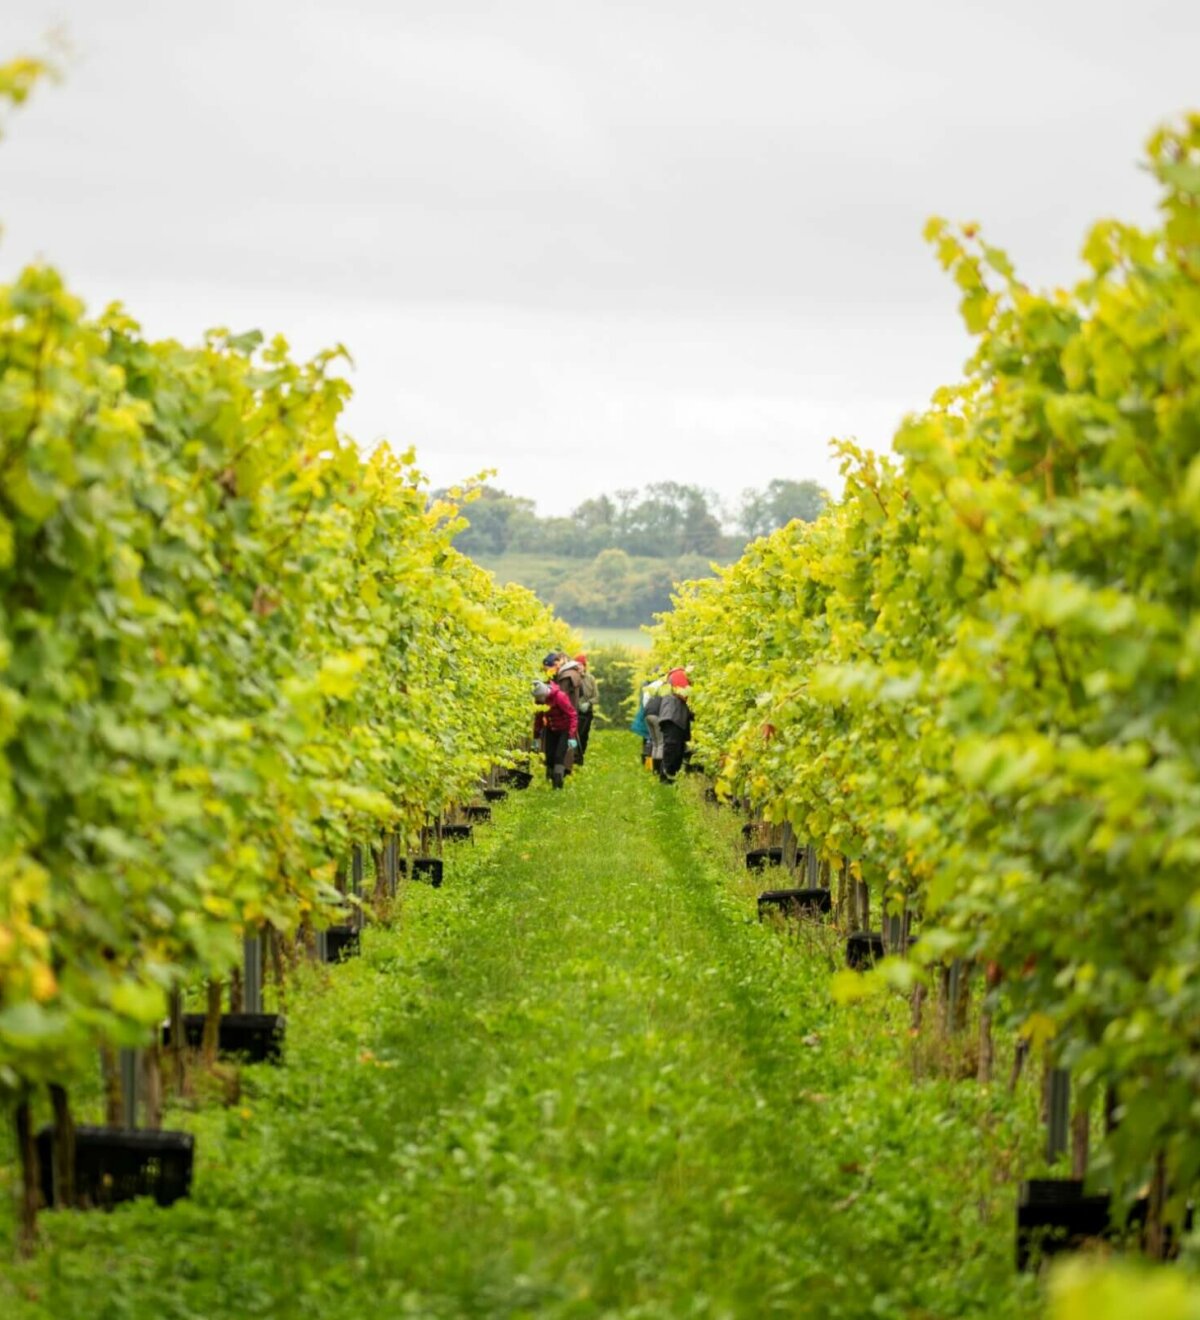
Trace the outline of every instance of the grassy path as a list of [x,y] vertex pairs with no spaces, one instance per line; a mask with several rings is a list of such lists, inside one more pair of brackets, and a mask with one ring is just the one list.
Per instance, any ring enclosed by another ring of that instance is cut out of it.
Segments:
[[562,1316],[1019,1316],[1037,1312],[1032,1286],[1011,1275],[1012,1191],[979,1141],[1000,1152],[1020,1139],[1002,1100],[971,1087],[907,1086],[901,1030],[880,1023],[880,1007],[832,1008],[827,961],[757,922],[732,865],[731,824],[703,806],[687,784],[665,789],[639,770],[626,737],[600,737],[587,770],[561,795],[536,788],[505,805],[486,845],[461,848],[442,892],[412,887],[399,929],[369,932],[362,959],[304,981],[293,1006],[287,1066],[246,1070],[242,1102],[181,1118],[200,1133],[196,1195],[168,1212],[133,1205],[111,1215],[48,1216],[48,1249],[0,1283],[0,1311],[7,1316],[171,1317]]

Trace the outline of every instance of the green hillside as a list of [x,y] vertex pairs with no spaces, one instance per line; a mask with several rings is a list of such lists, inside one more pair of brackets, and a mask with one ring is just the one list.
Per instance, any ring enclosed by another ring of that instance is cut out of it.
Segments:
[[712,561],[698,554],[669,558],[630,555],[619,549],[604,549],[591,560],[539,553],[475,554],[474,559],[504,582],[516,582],[531,589],[559,614],[591,635],[595,629],[620,630],[624,635],[619,640],[641,647],[647,645],[640,626],[652,623],[655,614],[670,610],[672,589],[678,582],[712,574]]

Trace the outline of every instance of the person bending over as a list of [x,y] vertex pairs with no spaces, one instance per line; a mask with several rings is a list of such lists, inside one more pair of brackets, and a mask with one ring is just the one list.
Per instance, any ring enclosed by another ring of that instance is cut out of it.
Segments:
[[578,717],[572,703],[557,683],[537,682],[532,687],[534,701],[547,708],[538,712],[534,732],[542,735],[547,777],[555,789],[562,789],[565,777],[568,772],[568,755],[577,748]]
[[643,687],[641,691],[641,713],[647,730],[646,751],[651,771],[661,778],[663,749],[660,721],[660,713],[663,695],[669,690],[665,676],[649,680]]

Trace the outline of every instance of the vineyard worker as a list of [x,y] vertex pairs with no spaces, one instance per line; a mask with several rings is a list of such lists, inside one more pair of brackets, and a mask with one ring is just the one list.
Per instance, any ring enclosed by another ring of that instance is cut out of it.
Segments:
[[673,670],[669,676],[670,686],[668,694],[662,697],[659,713],[659,725],[663,748],[660,776],[664,782],[672,782],[681,769],[690,736],[693,716],[688,702],[690,691],[687,677],[683,670]]
[[646,684],[642,684],[638,698],[637,708],[630,726],[630,730],[637,735],[641,743],[641,755],[646,767],[649,768],[651,745],[649,728],[646,722],[645,714]]
[[[550,683],[555,683],[555,675],[563,657],[563,653],[556,651],[551,651],[543,658],[542,665],[545,676],[543,682]],[[538,711],[535,717],[534,731],[535,737],[535,745],[539,751],[544,749],[544,740],[540,736],[539,731],[543,726],[544,722],[542,718],[543,712]]]
[[533,699],[548,708],[538,713],[535,731],[542,733],[547,777],[556,789],[562,789],[567,770],[568,751],[577,749],[578,716],[568,697],[556,683],[537,682],[533,686]]
[[554,681],[568,697],[577,714],[581,711],[583,680],[583,671],[577,661],[570,659],[562,652],[552,652],[543,663],[545,667],[552,670]]
[[647,753],[650,769],[661,777],[663,746],[660,725],[660,714],[662,697],[667,688],[667,680],[665,676],[650,681],[642,687],[642,712],[647,730],[649,746]]
[[573,659],[582,671],[581,694],[578,711],[579,719],[579,748],[576,760],[576,765],[583,766],[598,697],[598,686],[594,677],[587,671],[587,654],[581,653]]

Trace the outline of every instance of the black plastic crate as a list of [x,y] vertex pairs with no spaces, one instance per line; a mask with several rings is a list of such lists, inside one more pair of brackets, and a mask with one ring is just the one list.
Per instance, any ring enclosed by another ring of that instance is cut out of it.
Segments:
[[[194,1160],[194,1136],[189,1133],[173,1131],[132,1131],[79,1125],[75,1133],[75,1190],[79,1205],[104,1208],[139,1197],[149,1197],[165,1207],[190,1194]],[[54,1154],[53,1127],[45,1126],[36,1137],[43,1200],[47,1206],[54,1207]]]
[[469,820],[474,823],[489,823],[491,820],[491,807],[482,805],[472,805],[464,809]]
[[530,771],[516,768],[512,768],[502,772],[500,777],[503,783],[517,790],[523,790],[529,788],[532,782],[533,776]]
[[465,841],[472,839],[472,826],[468,824],[450,824],[442,826],[442,836],[444,840]]
[[756,871],[761,870],[769,866],[782,866],[783,856],[782,846],[749,850],[745,855],[745,864],[747,869]]
[[325,932],[325,962],[336,963],[350,957],[358,956],[361,952],[360,928],[349,924],[341,924],[328,927]]
[[[225,1013],[219,1018],[218,1053],[224,1056],[236,1056],[250,1063],[265,1062],[277,1063],[281,1060],[286,1021],[282,1015],[263,1013]],[[191,1048],[199,1049],[202,1043],[205,1016],[201,1014],[184,1014],[183,1019],[185,1041]],[[163,1045],[168,1048],[171,1043],[171,1028],[168,1020],[163,1027]]]
[[847,938],[846,961],[848,967],[854,969],[867,968],[884,957],[884,944],[881,932],[855,932]]
[[441,858],[414,858],[412,865],[412,880],[423,880],[431,884],[433,888],[441,887],[443,880],[443,862]]
[[759,895],[757,902],[758,916],[760,920],[772,909],[787,917],[814,917],[829,913],[831,909],[831,892],[822,888],[801,888],[766,891]]
[[486,800],[490,803],[500,802],[505,800],[507,796],[507,789],[496,787],[498,788],[484,788],[483,793]]
[[1078,1249],[1088,1240],[1111,1236],[1111,1197],[1107,1194],[1085,1194],[1083,1181],[1072,1179],[1038,1179],[1024,1182],[1020,1186],[1017,1209],[1016,1250],[1017,1269],[1023,1271],[1044,1257]]

